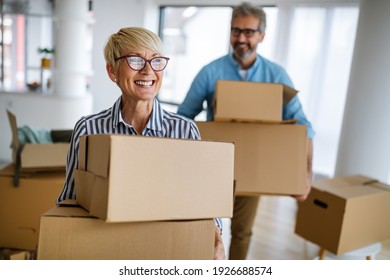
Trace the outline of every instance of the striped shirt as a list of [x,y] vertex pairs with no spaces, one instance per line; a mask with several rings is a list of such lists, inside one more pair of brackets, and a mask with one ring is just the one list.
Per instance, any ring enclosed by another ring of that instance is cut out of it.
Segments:
[[[82,117],[75,125],[72,136],[67,157],[66,172],[66,178],[63,190],[55,202],[58,203],[64,200],[75,200],[76,198],[73,172],[78,166],[79,136],[89,134],[113,134],[138,135],[137,131],[123,120],[121,112],[121,97],[119,97],[112,107],[99,113]],[[146,126],[142,132],[142,136],[146,136],[187,139],[200,140],[200,133],[194,121],[174,113],[164,110],[155,98],[150,118]],[[222,228],[221,219],[216,219],[216,225]]]

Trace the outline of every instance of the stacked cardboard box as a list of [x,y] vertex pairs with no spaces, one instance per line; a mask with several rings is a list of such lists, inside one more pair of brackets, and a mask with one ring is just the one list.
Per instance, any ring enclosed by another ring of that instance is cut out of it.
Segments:
[[38,259],[47,260],[153,260],[162,260],[213,259],[214,234],[214,223],[213,219],[166,221],[109,223],[92,216],[84,209],[79,206],[70,206],[65,204],[59,207],[54,208],[44,214],[41,220],[41,230],[38,251]]
[[387,222],[390,211],[390,186],[379,182],[375,179],[359,175],[354,176],[336,177],[332,179],[328,179],[316,180],[313,184],[312,190],[306,200],[299,205],[295,229],[295,233],[308,240],[318,245],[322,248],[338,255],[354,250],[388,239],[390,236],[390,223]]
[[237,81],[219,80],[216,85],[214,107],[214,121],[221,121],[256,122],[278,123],[282,122],[282,105],[286,104],[297,94],[296,90],[285,85],[272,83],[247,82],[243,81]]
[[[38,242],[40,221],[41,215],[53,207],[56,199],[60,193],[64,185],[65,173],[66,155],[69,144],[67,141],[47,144],[29,143],[22,143],[19,140],[19,132],[15,115],[8,111],[7,112],[12,134],[11,149],[12,147],[13,162],[0,170],[0,248],[9,252],[15,252],[15,249],[30,252],[35,256]],[[9,258],[12,258],[23,255],[23,253],[14,255],[12,253]],[[61,133],[66,132],[66,136],[70,136],[71,131],[61,131]],[[32,128],[30,132],[36,132]],[[32,134],[33,137],[38,134]]]
[[259,195],[263,194],[280,195],[299,195],[305,193],[307,172],[306,144],[307,146],[306,126],[293,124],[294,122],[282,120],[282,110],[283,104],[287,103],[298,93],[295,89],[279,84],[234,81],[225,81],[219,80],[216,86],[214,122],[197,122],[203,140],[228,141],[235,143],[235,171],[234,176],[236,183],[236,195]]
[[55,205],[55,201],[62,189],[64,184],[65,172],[49,172],[21,174],[18,188],[13,185],[14,177],[14,166],[11,164],[0,170],[0,247],[35,251],[37,247],[40,221],[40,216]]
[[84,208],[62,206],[54,208],[42,217],[38,253],[38,259],[212,259],[215,227],[213,218],[232,217],[233,206],[234,145],[230,143],[122,135],[89,135],[80,137],[79,161],[75,176],[77,203]]

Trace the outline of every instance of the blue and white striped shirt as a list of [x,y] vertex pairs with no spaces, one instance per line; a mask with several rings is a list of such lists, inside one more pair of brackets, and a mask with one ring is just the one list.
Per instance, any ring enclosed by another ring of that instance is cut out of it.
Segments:
[[[79,136],[87,134],[112,134],[139,135],[134,128],[123,120],[121,112],[121,96],[112,107],[99,113],[82,117],[75,125],[72,136],[67,157],[66,172],[66,178],[63,190],[55,202],[58,203],[66,199],[75,200],[76,198],[73,172],[78,166]],[[146,126],[142,132],[142,136],[146,136],[189,139],[200,140],[200,134],[195,122],[187,118],[171,112],[165,111],[161,106],[157,99],[154,99],[153,110]],[[217,224],[221,229],[221,221],[216,219]]]

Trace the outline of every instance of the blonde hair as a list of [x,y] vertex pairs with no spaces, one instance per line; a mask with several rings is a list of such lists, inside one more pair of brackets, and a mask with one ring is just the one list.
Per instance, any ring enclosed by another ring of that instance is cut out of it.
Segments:
[[115,69],[117,69],[118,64],[115,59],[139,49],[143,49],[143,48],[152,50],[160,55],[163,55],[163,46],[160,38],[156,34],[145,28],[139,27],[129,27],[125,28],[121,28],[118,32],[113,34],[109,37],[104,49],[104,55],[106,63],[113,67]]

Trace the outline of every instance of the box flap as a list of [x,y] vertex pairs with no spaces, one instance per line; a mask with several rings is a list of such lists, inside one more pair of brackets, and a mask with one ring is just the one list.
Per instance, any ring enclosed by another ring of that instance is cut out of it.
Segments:
[[66,200],[64,200],[58,203],[59,206],[77,206],[75,207],[81,206],[76,202],[78,201],[68,199]]
[[217,87],[222,85],[226,85],[227,87],[231,87],[235,85],[245,86],[252,85],[257,85],[260,87],[264,88],[265,91],[272,92],[276,92],[280,91],[280,87],[282,89],[283,97],[283,104],[286,104],[291,101],[291,99],[297,95],[298,91],[298,90],[284,84],[278,83],[255,82],[247,81],[243,81],[223,80],[218,80],[216,86]]
[[390,192],[390,186],[380,182],[375,182],[368,184],[372,187],[385,191]]
[[282,85],[283,87],[283,105],[285,105],[287,104],[297,95],[298,91],[286,85]]
[[379,183],[378,180],[368,177],[360,175],[354,175],[352,176],[344,176],[336,177],[331,179],[327,179],[315,180],[313,183],[313,187],[325,192],[328,192],[334,195],[338,196],[342,198],[349,199],[365,196],[372,194],[373,195],[385,191],[389,191],[389,188],[384,184]]
[[93,190],[94,182],[94,176],[92,173],[82,170],[74,170],[74,177],[75,183],[76,197],[77,203],[78,203],[86,209],[89,209],[91,203],[91,199],[90,194]]
[[79,205],[72,203],[66,204],[64,203],[57,207],[54,207],[43,214],[43,217],[76,217],[89,218],[93,218],[88,212]]
[[[13,163],[11,163],[0,169],[0,176],[14,177],[15,173],[15,164]],[[36,170],[29,170],[29,172],[20,172],[19,177],[21,178],[25,178],[33,176],[36,172]]]
[[230,123],[236,123],[234,122],[243,123],[262,124],[296,124],[298,120],[297,119],[281,120],[260,120],[242,119],[238,120],[240,121],[228,119],[220,119],[219,118],[218,123],[225,123],[223,122]]
[[15,115],[8,110],[7,109],[7,113],[11,129],[12,136],[12,140],[11,144],[13,160],[15,163],[16,157],[16,153],[20,143],[19,142],[18,134],[17,123]]
[[86,170],[93,173],[98,176],[105,178],[108,178],[109,174],[110,158],[111,149],[110,144],[112,135],[104,134],[97,134],[93,135],[88,135],[87,140],[86,155],[88,156],[85,164],[86,166]]
[[25,144],[23,148],[23,152],[21,154],[21,164],[22,170],[31,168],[41,170],[51,170],[55,169],[60,170],[65,170],[66,162],[66,158],[69,147],[69,143],[55,143],[45,144]]
[[80,136],[78,159],[78,169],[81,170],[87,170],[87,165],[86,167],[87,161],[86,163],[87,153],[87,147],[86,149],[87,143],[87,136],[85,135],[81,135],[83,136]]
[[80,170],[75,170],[74,174],[76,193],[76,200],[83,208],[88,210],[91,215],[102,219],[106,219],[107,215],[108,195],[108,179],[97,176],[91,172]]
[[[18,176],[20,177],[18,178],[30,178],[34,176],[38,176],[42,174],[46,174],[50,173],[57,174],[60,172],[65,172],[65,168],[61,167],[48,167],[46,168],[23,168],[20,172]],[[15,165],[16,164],[12,163],[1,169],[0,170],[0,176],[14,177],[15,175]]]
[[89,195],[91,200],[90,203],[90,208],[88,208],[93,216],[99,217],[102,219],[106,219],[109,214],[110,214],[110,210],[108,206],[109,192],[109,186],[108,179],[90,174],[94,177],[88,180],[93,180],[93,186],[91,190]]

